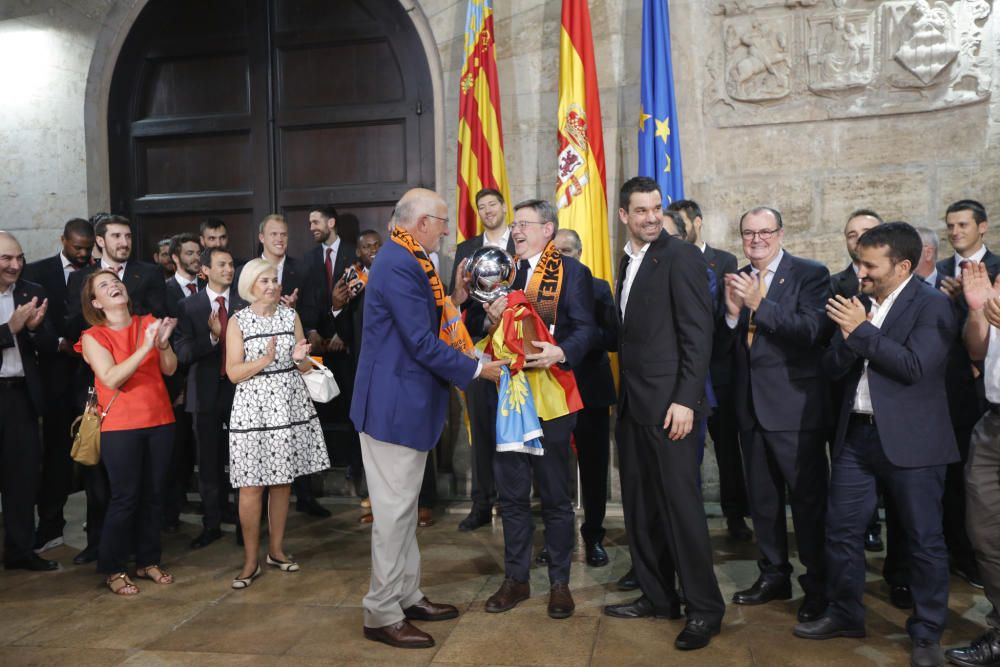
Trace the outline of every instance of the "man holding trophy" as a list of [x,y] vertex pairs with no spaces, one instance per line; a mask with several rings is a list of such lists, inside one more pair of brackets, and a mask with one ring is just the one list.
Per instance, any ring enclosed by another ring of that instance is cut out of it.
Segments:
[[502,288],[490,293],[481,289],[500,264],[501,281],[509,256],[499,248],[482,248],[470,259],[467,280],[458,287],[454,299],[464,301],[470,288],[473,296],[484,302],[490,329],[485,348],[487,354],[512,361],[509,373],[505,370],[500,383],[497,430],[503,436],[494,458],[494,474],[502,512],[505,546],[505,579],[498,591],[487,600],[485,610],[491,613],[506,612],[530,597],[529,570],[531,565],[533,524],[529,507],[533,474],[541,497],[546,547],[551,558],[549,566],[550,592],[548,613],[551,618],[569,618],[575,607],[568,585],[571,555],[575,538],[574,512],[570,496],[569,469],[570,437],[582,405],[571,370],[595,344],[598,333],[593,317],[593,281],[589,269],[575,259],[561,255],[552,241],[558,227],[556,209],[544,200],[529,200],[516,205],[510,230],[517,256],[516,273],[509,295]]

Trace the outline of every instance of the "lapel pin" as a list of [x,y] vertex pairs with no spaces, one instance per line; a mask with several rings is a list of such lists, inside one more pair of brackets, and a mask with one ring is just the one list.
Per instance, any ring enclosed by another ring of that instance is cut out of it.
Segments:
[[779,285],[784,283],[786,279],[782,278],[780,279],[779,280]]

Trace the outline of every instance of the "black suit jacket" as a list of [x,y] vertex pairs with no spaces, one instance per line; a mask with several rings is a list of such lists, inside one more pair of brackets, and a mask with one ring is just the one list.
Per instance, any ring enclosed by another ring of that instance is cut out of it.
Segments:
[[[475,342],[487,335],[488,330],[483,305],[470,297],[460,308],[464,316],[466,327]],[[455,258],[450,285],[453,291],[457,281],[457,271],[462,262],[473,254],[477,250],[483,247],[484,233],[464,241],[457,246]],[[509,254],[514,255],[514,247],[512,239],[509,235],[506,249]]]
[[606,281],[593,277],[594,307],[594,318],[598,334],[597,343],[584,357],[574,370],[578,387],[585,407],[608,407],[616,404],[617,398],[608,353],[617,351],[617,338],[619,318],[610,286]]
[[834,460],[843,444],[858,384],[864,368],[864,360],[868,358],[868,383],[880,441],[887,458],[894,465],[907,468],[943,465],[960,460],[949,418],[944,380],[948,355],[948,347],[958,328],[948,297],[914,276],[899,295],[879,328],[868,322],[862,323],[847,339],[837,330],[823,363],[833,379],[844,379],[846,387],[840,408],[840,417],[832,454]]
[[833,295],[843,296],[848,299],[859,294],[860,289],[859,278],[853,267],[853,264],[849,264],[844,270],[831,276],[831,287]]
[[[165,283],[165,306],[168,317],[179,318],[179,305],[181,301],[192,295],[189,291],[181,287],[175,276],[171,276]],[[196,284],[199,291],[203,290],[207,283],[200,277],[196,279]]]
[[[55,352],[58,338],[54,327],[47,315],[34,333],[23,327],[15,336],[11,331],[8,323],[0,324],[0,350],[15,346],[15,339],[19,351],[25,379],[32,403],[38,416],[42,414],[45,406],[45,393],[43,377],[39,361],[40,357],[52,356]],[[13,299],[15,308],[29,302],[35,297],[40,305],[47,295],[44,289],[41,285],[20,278],[14,285]],[[0,369],[4,361],[0,354]]]
[[[167,316],[165,284],[161,268],[154,264],[131,260],[126,263],[123,282],[128,292],[134,314],[139,315],[152,314],[156,317]],[[88,327],[82,316],[82,305],[80,299],[86,277],[101,268],[99,264],[94,264],[71,274],[67,290],[65,337],[75,342],[79,337],[82,330]]]
[[[733,360],[734,397],[740,430],[749,430],[756,422],[768,431],[796,431],[829,428],[831,421],[831,406],[829,398],[829,381],[822,368],[823,353],[834,327],[824,310],[831,293],[830,272],[817,262],[796,257],[785,251],[771,282],[766,296],[754,316],[756,331],[752,347],[747,346],[750,312],[745,306],[741,311],[736,328],[732,329],[723,321],[718,330],[728,337]],[[748,264],[740,271],[750,273]]]
[[[281,277],[281,296],[287,296],[298,290],[298,295],[296,306],[297,312],[302,306],[305,293],[310,281],[305,264],[289,256],[285,256]],[[242,271],[246,263],[237,267],[231,289],[237,290]]]
[[[725,287],[724,278],[725,273],[735,273],[738,267],[737,260],[733,254],[723,250],[714,248],[706,244],[703,256],[715,278],[716,292],[713,296],[713,300],[716,305],[717,322],[724,314],[725,306],[724,291]],[[732,368],[730,356],[715,348],[710,365],[710,378],[718,400],[722,401],[728,394],[732,379]]]
[[[705,386],[711,357],[714,319],[711,299],[706,278],[706,262],[702,253],[693,245],[670,237],[665,231],[649,246],[631,285],[624,319],[620,321],[618,340],[620,375],[619,414],[625,409],[634,421],[644,425],[662,425],[671,403],[683,405],[700,414],[706,414]],[[620,315],[621,292],[629,257],[624,255],[618,269],[617,310]]]
[[[181,300],[178,305],[178,323],[172,337],[172,343],[180,365],[187,368],[185,411],[190,413],[215,411],[220,393],[218,384],[229,380],[220,378],[223,362],[221,345],[211,343],[211,332],[208,322],[212,309],[207,290],[202,290]],[[227,311],[230,316],[248,305],[238,294],[235,288],[231,286]],[[232,393],[227,396],[232,401]]]
[[[58,337],[69,339],[66,329],[66,305],[68,290],[61,257],[57,255],[28,264],[24,269],[23,278],[42,286],[49,300],[46,318],[53,328]],[[75,383],[70,380],[80,371],[81,359],[78,355],[57,352],[51,355],[44,355],[40,360],[46,397],[48,401],[58,401],[63,405],[72,396]],[[67,409],[73,408],[67,405]]]
[[[303,260],[306,273],[310,278],[301,299],[299,311],[306,332],[315,330],[325,339],[331,338],[337,331],[337,325],[331,311],[332,305],[332,295],[327,282],[323,247],[321,243],[309,251]],[[335,283],[341,279],[348,266],[357,260],[356,247],[342,239],[336,255],[333,259],[333,279]]]

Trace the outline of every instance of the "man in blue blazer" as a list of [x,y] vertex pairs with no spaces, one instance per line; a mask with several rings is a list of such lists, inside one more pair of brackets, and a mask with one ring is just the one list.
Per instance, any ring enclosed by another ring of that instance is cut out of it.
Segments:
[[459,611],[454,606],[432,604],[420,590],[420,555],[416,540],[418,498],[428,451],[437,443],[443,429],[451,383],[464,388],[477,377],[496,382],[503,362],[480,363],[452,348],[440,338],[441,321],[440,300],[444,298],[444,288],[427,255],[440,249],[440,239],[448,233],[447,205],[437,193],[420,188],[408,191],[397,204],[392,218],[396,229],[373,266],[365,292],[364,326],[350,416],[359,434],[374,518],[372,536],[372,577],[369,591],[364,600],[364,636],[400,648],[433,647],[434,639],[408,622],[412,620],[438,621],[456,617]]
[[859,298],[835,297],[828,302],[827,313],[838,328],[823,362],[832,379],[845,379],[845,389],[833,451],[827,523],[827,592],[830,604],[823,618],[795,626],[795,634],[806,639],[865,636],[863,597],[865,580],[864,533],[876,502],[876,479],[893,498],[908,542],[914,610],[906,625],[914,644],[910,663],[918,667],[944,664],[940,641],[948,606],[948,556],[943,534],[942,503],[946,466],[959,458],[950,423],[944,383],[950,341],[955,337],[956,321],[947,297],[911,275],[923,248],[918,232],[905,222],[883,224],[864,233],[859,240],[861,291],[872,299],[870,316]]

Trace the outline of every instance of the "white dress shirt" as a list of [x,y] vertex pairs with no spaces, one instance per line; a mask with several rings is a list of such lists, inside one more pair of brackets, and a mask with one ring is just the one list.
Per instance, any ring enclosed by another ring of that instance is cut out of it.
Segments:
[[[768,265],[766,274],[764,280],[766,288],[769,290],[776,272],[784,255],[784,250],[780,249],[778,254]],[[735,329],[740,317],[732,318],[727,313],[725,318],[727,325],[730,329]],[[760,270],[751,265],[751,275],[756,278],[759,274]]]
[[[328,249],[330,252],[331,264],[335,264],[341,241],[339,235],[331,244],[322,244],[322,260],[325,264]],[[334,276],[334,280],[338,277]]]
[[[230,289],[228,288],[221,293],[217,293],[207,286],[205,288],[212,312],[217,313],[220,306],[216,300],[219,296],[223,297],[226,305],[227,313],[229,309],[230,297]],[[210,339],[213,345],[218,344],[220,338],[217,338],[212,334],[210,329]],[[226,331],[221,334],[225,335]]]
[[[276,268],[277,274],[277,279],[279,284],[282,284],[283,272],[286,256],[282,256],[281,260],[278,263]],[[261,258],[266,261],[270,261],[266,256],[262,254]]]
[[[877,328],[881,328],[890,310],[898,296],[913,278],[913,274],[901,283],[898,287],[879,304],[872,298],[871,303],[871,317],[870,322]],[[867,373],[869,360],[865,359],[863,372],[858,384],[852,408],[853,412],[865,414],[873,414],[873,410]]]
[[[14,346],[2,349],[2,366],[0,366],[0,377],[7,378],[25,376],[16,335],[14,337]],[[14,285],[12,285],[4,292],[0,292],[0,325],[8,323],[15,310],[14,297]]]
[[926,277],[922,279],[931,286],[935,287],[938,273],[936,268]]
[[68,285],[69,280],[70,276],[77,268],[61,251],[59,255],[63,270],[65,283]]
[[651,244],[647,242],[638,252],[634,250],[631,242],[627,242],[624,249],[625,254],[630,258],[626,266],[626,272],[622,282],[622,287],[620,301],[620,309],[622,318],[624,319],[628,300],[632,284],[647,251]]
[[[197,278],[193,279],[188,279],[182,276],[179,272],[175,272],[174,277],[185,297],[197,292],[198,291]],[[193,292],[188,288],[188,284],[193,284],[195,288]]]
[[483,247],[497,247],[506,250],[509,241],[510,229],[508,226],[504,233],[497,242],[491,242],[487,234],[484,231],[483,238]]
[[957,251],[954,255],[955,263],[955,272],[954,277],[960,277],[961,273],[960,263],[963,261],[970,261],[974,263],[981,263],[987,251],[987,247],[983,244],[976,253],[968,257],[962,257]]
[[127,262],[124,262],[119,265],[120,271],[113,265],[109,263],[104,259],[102,258],[100,263],[101,269],[109,270],[115,273],[120,279],[120,280],[124,281],[125,270],[127,266]]
[[991,325],[989,335],[987,352],[984,363],[984,372],[985,396],[988,402],[992,404],[1000,404],[1000,329]]

